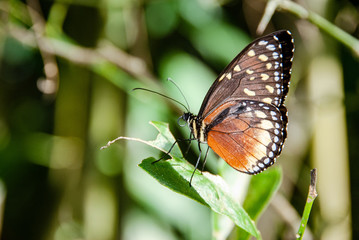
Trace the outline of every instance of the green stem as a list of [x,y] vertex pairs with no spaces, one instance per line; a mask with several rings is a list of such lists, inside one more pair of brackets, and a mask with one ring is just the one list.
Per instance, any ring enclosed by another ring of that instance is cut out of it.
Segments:
[[220,217],[219,214],[213,211],[211,212],[212,222],[212,240],[217,240],[218,238],[217,236],[220,231],[219,220]]
[[285,10],[293,14],[302,19],[306,19],[331,36],[348,47],[350,49],[359,57],[359,40],[355,38],[335,25],[319,15],[313,12],[308,10],[294,2],[286,0],[283,1],[280,1],[278,5],[280,9]]
[[307,224],[310,214],[314,201],[315,200],[317,196],[316,187],[316,182],[317,174],[316,169],[313,169],[311,172],[311,183],[309,187],[309,190],[307,199],[306,204],[304,209],[300,226],[296,236],[296,239],[300,239],[301,240],[304,234],[305,229],[307,225]]
[[301,19],[307,20],[315,25],[320,29],[326,32],[326,33],[345,45],[355,53],[358,58],[359,56],[359,40],[355,38],[335,25],[319,15],[313,12],[306,9],[300,5],[294,2],[287,0],[269,0],[266,7],[264,14],[258,26],[257,33],[261,35],[265,29],[273,15],[276,9],[289,12]]

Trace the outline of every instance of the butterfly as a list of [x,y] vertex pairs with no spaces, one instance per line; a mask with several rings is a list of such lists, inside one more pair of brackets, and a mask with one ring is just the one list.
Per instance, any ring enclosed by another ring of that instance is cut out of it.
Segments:
[[209,147],[231,166],[238,171],[249,174],[258,174],[273,164],[281,152],[287,135],[287,108],[283,105],[289,88],[294,48],[294,42],[290,32],[286,30],[282,30],[271,33],[255,40],[239,53],[222,72],[211,86],[205,97],[198,114],[194,115],[189,112],[184,113],[181,117],[188,125],[191,131],[191,139],[197,140],[200,151],[200,143],[207,143]]

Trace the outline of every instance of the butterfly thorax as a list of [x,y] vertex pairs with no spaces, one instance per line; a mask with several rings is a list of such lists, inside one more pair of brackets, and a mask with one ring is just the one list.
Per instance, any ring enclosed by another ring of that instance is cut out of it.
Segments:
[[190,129],[192,134],[193,134],[194,138],[201,142],[206,143],[207,141],[207,135],[206,126],[202,119],[199,117],[188,112],[183,114],[182,117],[183,120],[186,121]]

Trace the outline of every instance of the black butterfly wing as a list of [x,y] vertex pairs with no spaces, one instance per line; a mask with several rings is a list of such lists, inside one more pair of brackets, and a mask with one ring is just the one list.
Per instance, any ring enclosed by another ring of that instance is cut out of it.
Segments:
[[293,40],[290,32],[285,30],[281,30],[262,37],[255,40],[233,59],[231,63],[226,67],[213,84],[209,90],[203,102],[200,110],[198,116],[203,119],[221,104],[226,101],[238,99],[252,100],[271,104],[277,107],[281,107],[288,91],[294,48]]

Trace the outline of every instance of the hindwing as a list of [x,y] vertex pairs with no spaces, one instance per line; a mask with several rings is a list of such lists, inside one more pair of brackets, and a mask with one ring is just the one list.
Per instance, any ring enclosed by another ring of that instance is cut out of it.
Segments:
[[280,109],[270,104],[247,100],[237,100],[235,101],[229,101],[221,105],[218,109],[219,111],[214,112],[204,119],[204,123],[207,125],[207,143],[214,151],[232,167],[244,173],[253,174],[259,173],[274,163],[276,158],[281,152],[286,136],[286,130],[287,120],[285,107]]

